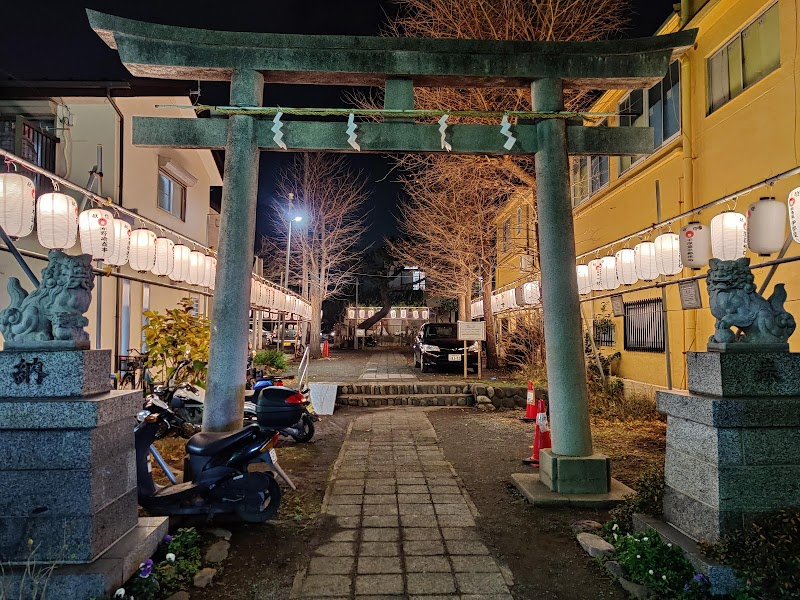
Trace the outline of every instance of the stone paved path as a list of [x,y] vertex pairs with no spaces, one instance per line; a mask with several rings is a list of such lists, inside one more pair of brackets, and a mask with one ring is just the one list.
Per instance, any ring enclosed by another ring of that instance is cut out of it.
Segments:
[[373,353],[359,379],[380,381],[387,380],[395,380],[416,381],[417,377],[413,370],[409,367],[406,360],[403,355],[398,352],[386,351]]
[[437,443],[435,431],[423,411],[406,408],[386,410],[357,418],[345,440],[326,494],[323,511],[336,517],[340,530],[314,551],[307,571],[295,587],[294,597],[370,600],[398,598],[433,600],[459,598],[463,600],[512,600],[506,577],[479,538],[474,518],[478,513]]

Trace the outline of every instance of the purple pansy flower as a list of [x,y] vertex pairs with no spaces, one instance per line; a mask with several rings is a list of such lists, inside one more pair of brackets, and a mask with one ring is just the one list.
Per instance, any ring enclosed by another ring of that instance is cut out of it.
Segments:
[[140,565],[140,578],[148,578],[152,572],[153,564],[152,559],[148,559]]
[[173,540],[172,536],[168,535],[166,535],[163,540],[164,543],[169,543]]

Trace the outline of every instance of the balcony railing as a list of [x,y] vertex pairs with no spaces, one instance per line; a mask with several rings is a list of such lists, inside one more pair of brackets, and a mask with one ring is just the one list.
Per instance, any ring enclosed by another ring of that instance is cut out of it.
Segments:
[[[34,123],[20,116],[0,117],[0,147],[51,172],[56,172],[56,149],[59,139],[51,134],[44,131]],[[47,177],[39,174],[31,174],[36,187],[37,194],[50,192],[53,188],[52,183]]]

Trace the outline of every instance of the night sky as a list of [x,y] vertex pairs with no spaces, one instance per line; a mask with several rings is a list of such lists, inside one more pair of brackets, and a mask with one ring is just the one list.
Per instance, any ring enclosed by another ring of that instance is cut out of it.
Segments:
[[[214,3],[161,1],[121,2],[117,0],[78,1],[60,0],[56,2],[5,2],[0,15],[4,25],[0,40],[0,80],[123,80],[131,78],[120,62],[117,53],[106,46],[90,29],[84,11],[86,7],[134,19],[183,26],[225,30],[313,34],[377,35],[398,6],[389,0],[307,0],[247,2],[232,0]],[[378,243],[386,236],[396,233],[395,215],[398,199],[403,193],[391,172],[393,163],[390,158],[376,155],[347,155],[353,167],[363,172],[372,190],[372,209],[369,229],[364,236],[364,243]],[[268,105],[330,107],[347,107],[344,88],[308,86],[269,86],[265,88],[264,103]],[[258,232],[268,235],[271,230],[275,174],[293,154],[264,152],[261,156],[258,216]],[[631,28],[625,32],[626,37],[650,36],[672,11],[673,0],[632,0]],[[227,85],[205,81],[202,85],[201,104],[228,104]]]

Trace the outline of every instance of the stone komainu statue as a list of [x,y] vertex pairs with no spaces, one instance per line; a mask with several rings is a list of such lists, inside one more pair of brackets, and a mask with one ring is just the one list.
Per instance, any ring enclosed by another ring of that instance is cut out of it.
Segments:
[[[771,297],[767,300],[757,293],[750,267],[749,258],[743,258],[733,261],[723,261],[711,258],[707,281],[711,313],[716,317],[715,332],[709,340],[709,344],[729,344],[737,342],[756,344],[786,344],[796,326],[795,320],[783,307],[787,295],[783,284],[777,284]],[[741,329],[740,333],[735,333],[730,329],[734,327]]]
[[48,254],[49,264],[43,269],[40,286],[28,295],[16,277],[10,278],[7,287],[12,303],[0,313],[0,330],[8,346],[41,343],[45,347],[49,341],[73,342],[75,348],[89,348],[89,335],[83,329],[89,322],[83,314],[89,309],[94,282],[90,255],[71,256],[52,249]]

